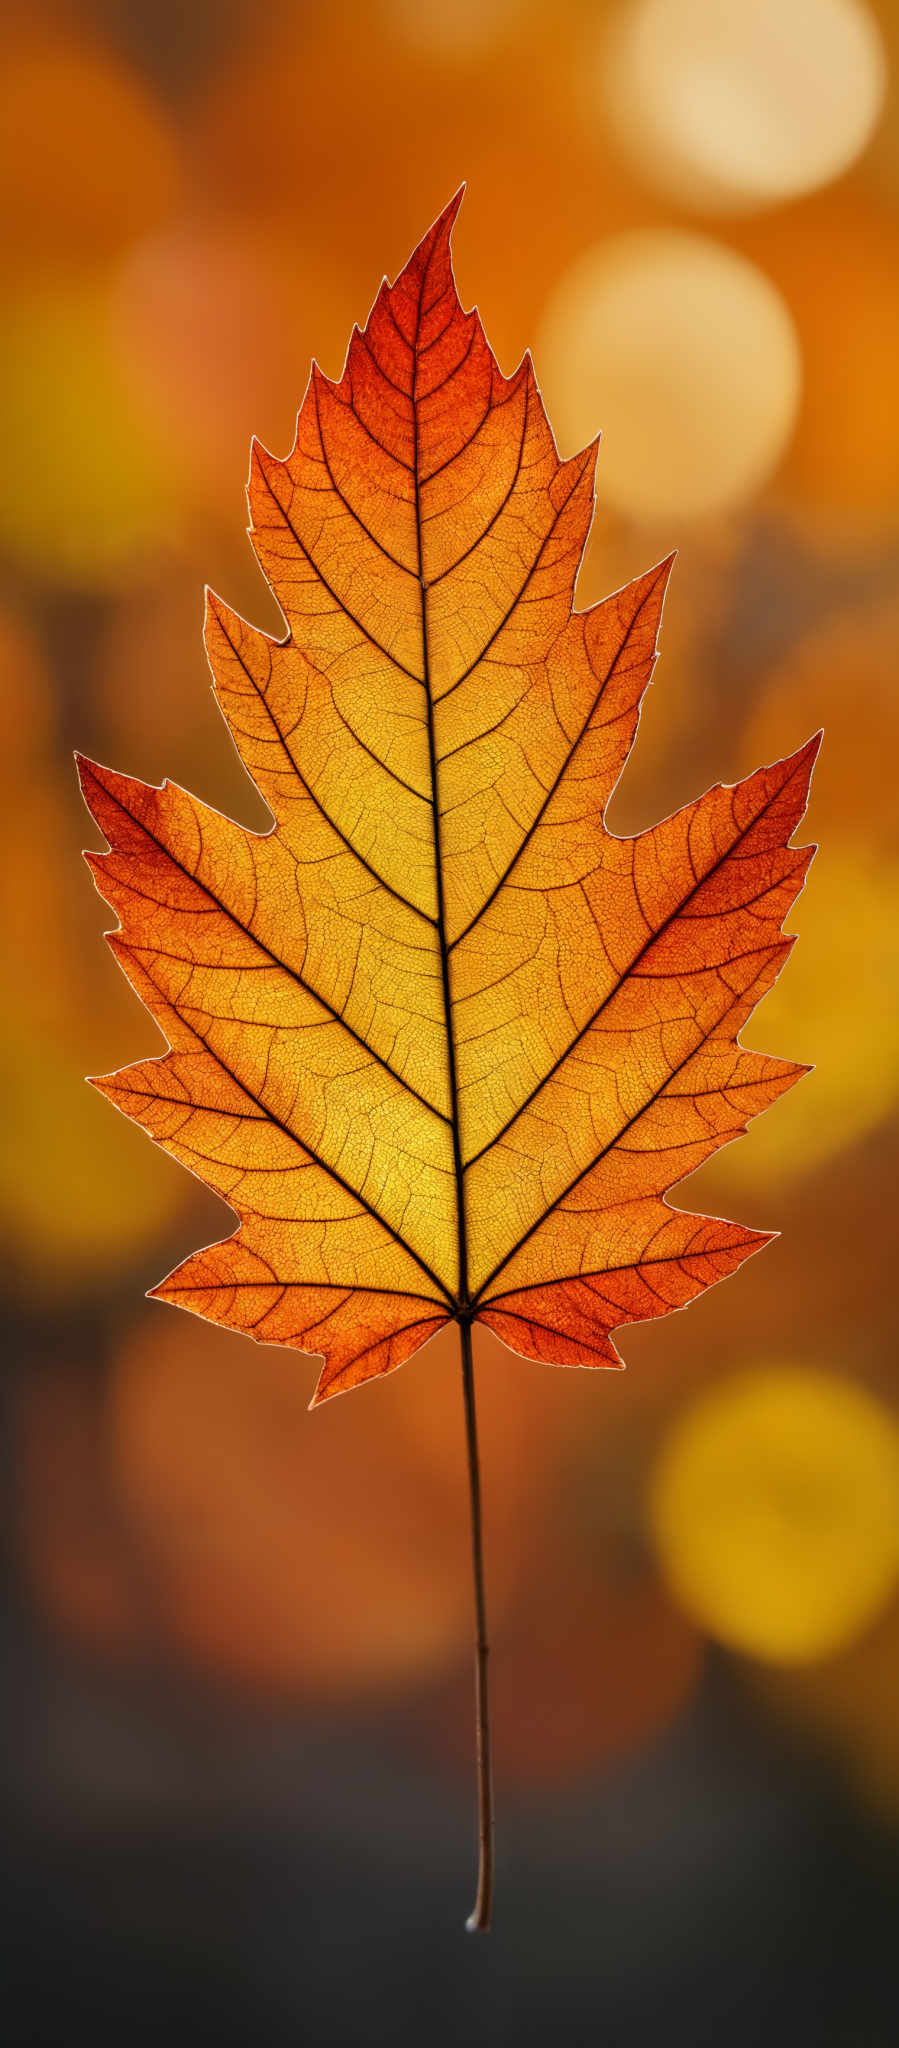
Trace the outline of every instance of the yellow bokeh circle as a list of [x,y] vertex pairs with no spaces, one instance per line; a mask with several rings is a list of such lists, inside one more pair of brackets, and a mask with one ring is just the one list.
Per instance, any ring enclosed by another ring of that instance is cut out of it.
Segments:
[[578,448],[603,429],[597,485],[598,499],[630,518],[647,522],[715,514],[748,498],[765,482],[782,455],[794,426],[801,386],[800,349],[792,319],[780,294],[753,262],[709,237],[675,230],[641,230],[614,236],[586,251],[561,278],[545,306],[533,353],[563,454]]
[[786,922],[801,938],[789,968],[743,1033],[747,1043],[814,1065],[814,1070],[778,1109],[777,1117],[764,1115],[752,1124],[746,1140],[726,1150],[718,1170],[728,1183],[763,1190],[792,1181],[866,1135],[893,1112],[899,1097],[899,1040],[894,1022],[899,1006],[899,865],[895,858],[880,858],[864,844],[835,840],[832,833],[824,838],[808,884]]
[[594,114],[597,100],[626,154],[648,179],[685,205],[708,211],[728,211],[765,205],[813,190],[841,175],[865,148],[881,112],[886,84],[886,60],[876,20],[860,0],[760,0],[632,0],[614,10],[596,64],[587,68]]
[[773,1663],[800,1664],[830,1655],[860,1634],[886,1604],[899,1578],[899,1427],[887,1408],[860,1386],[833,1373],[789,1366],[754,1369],[702,1394],[675,1421],[656,1456],[648,1488],[648,1520],[664,1575],[683,1608],[712,1636],[734,1649]]
[[0,298],[0,429],[4,458],[0,481],[0,546],[31,574],[74,588],[108,590],[128,581],[173,540],[178,514],[171,456],[129,390],[108,320],[108,290],[104,275],[81,276],[59,269]]

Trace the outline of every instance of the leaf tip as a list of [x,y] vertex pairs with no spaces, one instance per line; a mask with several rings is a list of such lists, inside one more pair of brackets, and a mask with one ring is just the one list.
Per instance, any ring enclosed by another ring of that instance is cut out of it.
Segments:
[[823,727],[816,732],[791,755],[785,758],[785,765],[791,777],[801,777],[806,794],[809,789],[814,769],[823,739]]
[[442,211],[437,218],[436,227],[446,223],[448,229],[451,229],[457,217],[467,190],[467,180],[463,178]]
[[73,754],[77,774],[81,791],[87,801],[86,792],[88,786],[93,786],[96,780],[96,764],[88,757],[76,749]]
[[658,622],[657,631],[660,627],[672,572],[678,556],[678,549],[674,548],[631,586],[635,590],[642,587],[644,602],[658,599]]
[[824,730],[821,726],[809,739],[799,751],[797,758],[803,765],[808,764],[810,775],[817,759],[824,736]]
[[251,438],[250,445],[250,468],[255,463],[265,476],[268,472],[266,468],[274,466],[276,459],[262,441],[260,437],[254,434]]
[[434,220],[406,265],[401,277],[420,277],[427,268],[437,260],[439,264],[446,263],[451,278],[452,268],[450,248],[453,228],[466,190],[464,181]]
[[347,1390],[340,1383],[340,1375],[332,1373],[329,1378],[327,1367],[324,1367],[316,1384],[309,1402],[307,1412],[312,1412],[330,1399]]
[[763,1230],[747,1228],[746,1233],[744,1258],[753,1256],[778,1239],[782,1234],[779,1229]]

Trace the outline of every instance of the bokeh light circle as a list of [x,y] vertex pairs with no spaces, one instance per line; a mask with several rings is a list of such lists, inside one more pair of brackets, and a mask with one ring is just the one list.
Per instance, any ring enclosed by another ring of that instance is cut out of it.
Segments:
[[4,90],[0,106],[0,185],[16,198],[0,210],[0,249],[30,265],[57,258],[70,262],[111,254],[164,220],[177,205],[182,175],[176,129],[145,79],[106,48],[39,33],[14,41],[4,52]]
[[885,1606],[899,1578],[899,1426],[885,1406],[858,1384],[823,1371],[781,1366],[756,1369],[701,1394],[675,1421],[655,1458],[647,1494],[650,1526],[664,1574],[684,1609],[714,1637],[730,1647],[775,1663],[805,1663],[831,1654],[860,1634]]
[[[450,1328],[437,1334],[417,1369],[385,1376],[374,1397],[330,1401],[313,1416],[306,1412],[317,1375],[317,1361],[281,1345],[262,1345],[196,1317],[157,1305],[124,1335],[110,1388],[109,1440],[122,1516],[153,1563],[156,1618],[178,1655],[241,1683],[309,1698],[361,1697],[440,1677],[470,1657],[471,1589],[460,1546],[459,1349]],[[494,1369],[479,1383],[479,1428],[483,1459],[491,1474],[491,1613],[498,1629],[518,1583],[535,1511],[535,1472],[552,1447],[538,1375],[522,1387],[520,1361],[494,1347]]]
[[861,842],[837,841],[826,835],[809,881],[786,923],[801,936],[789,969],[771,992],[746,1035],[785,1056],[814,1062],[814,1070],[778,1109],[777,1117],[760,1116],[746,1139],[723,1154],[720,1170],[730,1184],[766,1191],[774,1185],[782,1188],[876,1128],[894,1109],[899,1097],[899,1044],[894,1020],[899,1006],[899,865],[894,857],[880,858]]
[[415,53],[425,55],[438,62],[476,61],[500,41],[525,25],[532,10],[532,0],[449,0],[385,0],[381,0],[385,25]]
[[219,215],[187,218],[138,243],[118,268],[110,301],[110,327],[119,363],[135,402],[154,423],[162,445],[178,452],[188,488],[218,508],[245,485],[249,445],[254,433],[270,446],[289,446],[313,351],[324,369],[339,373],[355,311],[343,288],[338,261],[329,266],[311,256],[298,227],[291,236],[271,225],[249,224]]
[[606,117],[631,160],[670,196],[704,210],[732,210],[767,204],[813,190],[841,175],[866,146],[880,115],[886,86],[886,63],[878,26],[868,7],[852,0],[758,0],[635,0],[619,9],[602,44],[599,93]]
[[4,454],[0,491],[0,546],[30,574],[76,589],[108,591],[124,585],[176,539],[179,512],[169,454],[152,430],[146,412],[129,388],[109,325],[107,281],[58,269],[0,300],[0,433]]
[[615,236],[585,252],[561,278],[545,306],[535,348],[536,365],[563,452],[582,446],[600,426],[604,434],[597,484],[599,498],[627,516],[648,522],[717,513],[746,499],[766,481],[786,446],[797,412],[801,386],[800,349],[792,319],[779,293],[752,262],[710,238],[676,230],[642,230]]

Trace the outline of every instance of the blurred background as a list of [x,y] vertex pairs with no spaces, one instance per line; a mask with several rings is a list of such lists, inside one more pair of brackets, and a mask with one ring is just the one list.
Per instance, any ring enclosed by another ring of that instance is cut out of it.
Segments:
[[[4,1406],[9,1508],[4,1590],[3,2035],[13,2043],[189,2036],[223,2042],[654,2041],[876,2048],[895,2041],[899,1818],[899,1412],[894,1340],[899,850],[896,786],[899,515],[899,7],[853,0],[268,0],[5,0],[0,117],[0,629],[3,667],[3,1259],[9,1334]],[[214,708],[200,640],[204,581],[264,628],[280,624],[243,532],[249,435],[286,452],[312,356],[338,375],[350,330],[464,176],[455,268],[507,372],[529,344],[564,455],[602,428],[599,501],[579,599],[591,602],[679,546],[655,682],[609,823],[626,832],[826,730],[807,833],[823,847],[792,920],[803,942],[746,1038],[818,1071],[688,1186],[681,1200],[783,1233],[762,1256],[683,1315],[625,1336],[626,1374],[552,1372],[478,1336],[499,1820],[497,1931],[479,1943],[463,1935],[474,1871],[471,1603],[462,1413],[454,1341],[442,1337],[397,1375],[308,1416],[314,1363],[230,1336],[142,1297],[181,1255],[229,1229],[229,1213],[82,1083],[160,1046],[99,936],[109,921],[78,855],[95,836],[76,796],[72,746],[152,781],[168,774],[251,826],[267,823]]]

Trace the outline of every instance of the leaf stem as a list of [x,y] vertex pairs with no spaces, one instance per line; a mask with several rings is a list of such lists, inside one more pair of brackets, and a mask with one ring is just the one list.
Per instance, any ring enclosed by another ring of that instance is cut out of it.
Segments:
[[480,1471],[474,1383],[471,1320],[460,1319],[461,1355],[469,1475],[476,1628],[475,1641],[475,1673],[479,1845],[479,1864],[476,1902],[466,1923],[468,1931],[488,1931],[491,1923],[494,1877],[494,1825],[488,1681],[489,1648],[487,1638]]

